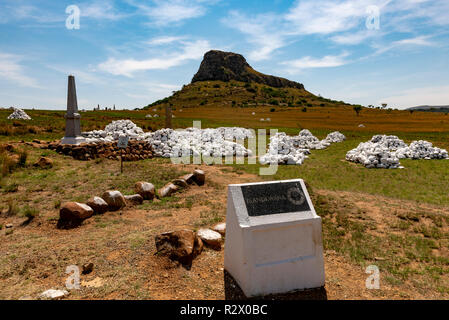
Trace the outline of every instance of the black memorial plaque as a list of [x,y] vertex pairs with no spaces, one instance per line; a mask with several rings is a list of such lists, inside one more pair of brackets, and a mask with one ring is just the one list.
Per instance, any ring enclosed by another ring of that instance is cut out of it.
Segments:
[[271,183],[242,186],[241,188],[248,213],[249,216],[259,216],[292,212],[296,212],[311,211],[303,189],[300,182],[277,182],[275,183]]

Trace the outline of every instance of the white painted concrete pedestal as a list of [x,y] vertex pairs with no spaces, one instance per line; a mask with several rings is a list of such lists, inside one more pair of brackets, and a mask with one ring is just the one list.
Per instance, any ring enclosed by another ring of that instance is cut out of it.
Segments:
[[[304,183],[300,178],[294,180],[267,182],[252,184],[229,185],[227,206],[225,252],[225,268],[237,282],[247,297],[271,294],[284,293],[295,290],[322,287],[325,283],[321,220],[316,214]],[[293,182],[299,183],[309,204],[310,211],[279,213],[260,216],[249,216],[243,195],[241,187],[262,184]]]

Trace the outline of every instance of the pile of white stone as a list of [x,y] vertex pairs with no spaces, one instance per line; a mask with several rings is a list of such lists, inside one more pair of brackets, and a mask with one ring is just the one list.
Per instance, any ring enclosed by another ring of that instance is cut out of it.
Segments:
[[15,107],[13,113],[9,115],[7,119],[20,120],[32,120],[32,118],[31,117],[27,115],[27,113],[21,109]]
[[420,140],[418,141],[413,141],[408,147],[397,150],[397,155],[399,158],[422,159],[430,160],[431,159],[447,159],[449,158],[447,150],[434,147],[432,143],[424,140]]
[[112,142],[118,140],[120,135],[127,135],[130,139],[135,140],[144,140],[149,135],[144,133],[144,131],[130,120],[118,120],[112,122],[106,126],[104,130],[94,130],[89,132],[85,132],[81,135],[86,138],[86,143],[108,142]]
[[346,160],[362,164],[368,168],[403,168],[400,164],[399,160],[404,158],[417,159],[448,159],[448,152],[443,149],[433,147],[432,143],[423,140],[415,141],[408,145],[396,136],[378,135],[374,135],[370,141],[361,143],[354,149],[349,151],[346,156]]
[[301,165],[310,153],[310,149],[325,149],[333,143],[341,142],[345,140],[345,136],[339,132],[331,132],[325,139],[321,140],[315,137],[309,130],[305,129],[300,132],[298,136],[289,136],[285,133],[278,133],[274,136],[270,138],[270,141],[267,154],[260,157],[259,160],[261,164],[292,164]]
[[[244,128],[232,127],[225,127],[227,128],[207,129],[189,128],[182,130],[162,129],[150,134],[146,140],[150,141],[155,155],[163,157],[176,157],[199,156],[199,155],[213,157],[234,156],[251,156],[251,151],[242,145],[244,139],[253,137],[252,131]],[[235,142],[230,140],[237,140]]]

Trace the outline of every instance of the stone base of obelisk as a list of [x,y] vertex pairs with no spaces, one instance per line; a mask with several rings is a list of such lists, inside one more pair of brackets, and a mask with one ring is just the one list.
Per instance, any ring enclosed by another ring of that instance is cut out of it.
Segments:
[[62,139],[61,140],[61,144],[65,144],[76,145],[87,142],[86,141],[85,138],[78,136],[80,137],[65,137]]

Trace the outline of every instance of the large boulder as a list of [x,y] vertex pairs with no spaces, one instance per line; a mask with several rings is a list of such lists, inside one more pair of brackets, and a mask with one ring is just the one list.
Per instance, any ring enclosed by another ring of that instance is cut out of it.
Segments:
[[172,181],[172,183],[182,189],[184,188],[188,188],[189,186],[189,185],[186,180],[185,180],[181,178],[177,178]]
[[193,172],[194,178],[195,183],[200,186],[204,185],[205,181],[205,172],[202,170],[198,169]]
[[172,183],[169,183],[157,191],[159,192],[158,193],[159,198],[169,197],[179,189],[179,187],[178,187]]
[[222,240],[221,234],[217,232],[210,229],[200,229],[197,234],[206,245],[216,250],[221,250]]
[[135,194],[133,195],[126,195],[124,196],[127,202],[128,203],[132,205],[138,205],[142,204],[144,199],[143,198],[140,194]]
[[116,190],[109,190],[105,192],[104,192],[102,196],[103,200],[108,204],[108,210],[111,211],[116,211],[126,206],[126,200],[122,193],[120,191]]
[[193,184],[194,182],[194,174],[187,174],[179,178],[185,181],[189,184]]
[[36,163],[34,163],[35,168],[36,167],[39,167],[43,169],[53,168],[53,162],[50,158],[46,157],[40,157]]
[[144,200],[150,200],[154,199],[155,195],[155,188],[153,184],[146,182],[140,181],[135,184],[135,192],[143,197]]
[[212,229],[217,232],[221,234],[223,236],[225,236],[226,230],[226,223],[224,222],[222,223],[216,224]]
[[203,244],[200,238],[196,236],[195,232],[185,229],[182,230],[164,233],[156,236],[155,241],[157,253],[167,256],[171,259],[179,262],[190,269],[191,264],[194,258],[201,253],[203,248]]
[[76,227],[80,225],[82,221],[89,218],[94,214],[94,210],[86,204],[75,202],[67,202],[61,207],[60,212],[60,217],[58,223],[58,228],[67,228]]
[[89,199],[86,204],[91,207],[94,211],[94,214],[102,214],[108,211],[108,203],[103,199],[100,197],[96,196]]

